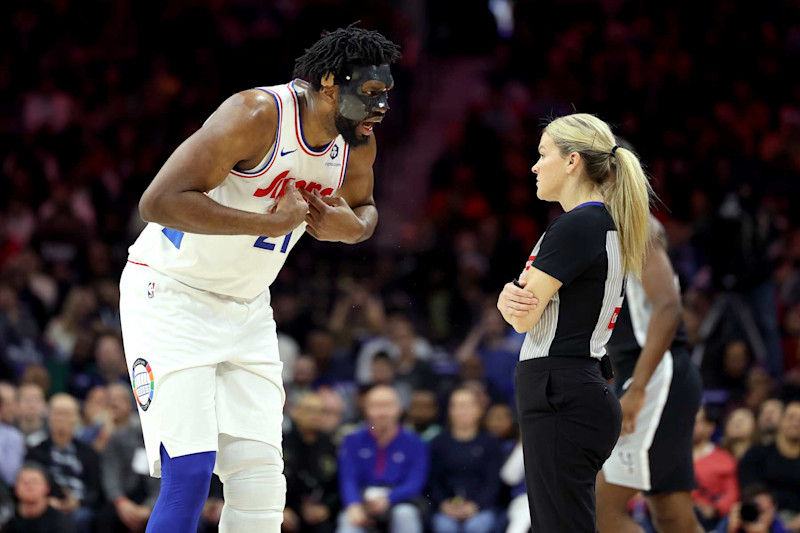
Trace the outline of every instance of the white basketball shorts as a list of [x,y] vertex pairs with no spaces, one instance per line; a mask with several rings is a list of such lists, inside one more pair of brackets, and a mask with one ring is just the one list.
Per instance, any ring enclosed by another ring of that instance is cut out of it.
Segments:
[[160,444],[171,457],[218,450],[218,435],[223,433],[236,437],[264,442],[281,449],[281,425],[285,395],[281,378],[282,364],[279,360],[277,339],[268,290],[251,301],[227,297],[187,286],[140,263],[130,260],[123,271],[120,284],[120,308],[125,354],[139,411],[151,475],[160,477]]

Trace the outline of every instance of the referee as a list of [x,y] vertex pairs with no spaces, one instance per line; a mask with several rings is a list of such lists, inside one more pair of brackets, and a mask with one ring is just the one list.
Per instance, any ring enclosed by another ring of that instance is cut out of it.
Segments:
[[553,221],[537,243],[519,280],[506,285],[498,298],[498,309],[517,332],[527,332],[516,371],[516,400],[522,435],[526,475],[533,532],[595,532],[595,478],[617,441],[621,426],[620,403],[603,378],[611,376],[603,368],[605,349],[623,301],[627,274],[641,275],[648,233],[650,187],[635,153],[618,146],[608,124],[589,114],[573,114],[553,120],[544,130],[539,147],[540,158],[534,166],[538,199],[560,203],[565,212]]

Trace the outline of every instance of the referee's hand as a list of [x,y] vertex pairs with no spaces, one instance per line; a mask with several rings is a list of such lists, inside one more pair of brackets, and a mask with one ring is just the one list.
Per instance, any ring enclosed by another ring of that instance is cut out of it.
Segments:
[[[511,283],[507,283],[504,287],[498,298],[497,307],[504,316],[523,316],[537,307],[539,301],[532,293]],[[518,283],[524,287],[526,283],[526,279],[522,279]]]

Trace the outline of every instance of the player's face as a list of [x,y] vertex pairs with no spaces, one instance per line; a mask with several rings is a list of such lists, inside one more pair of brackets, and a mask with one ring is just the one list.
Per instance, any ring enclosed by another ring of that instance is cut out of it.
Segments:
[[354,70],[349,81],[339,86],[339,103],[334,112],[334,121],[336,129],[346,142],[353,147],[364,145],[372,134],[375,125],[381,122],[388,109],[388,91],[392,89],[393,82],[387,66],[372,67],[360,67]]
[[558,201],[560,192],[566,177],[565,171],[567,163],[565,159],[561,156],[559,151],[549,134],[546,132],[542,135],[538,150],[540,157],[531,170],[536,175],[537,197],[542,200],[549,201]]

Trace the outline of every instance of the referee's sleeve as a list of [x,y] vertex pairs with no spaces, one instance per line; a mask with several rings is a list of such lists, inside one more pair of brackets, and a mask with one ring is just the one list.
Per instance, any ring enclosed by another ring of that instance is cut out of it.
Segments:
[[569,212],[555,219],[547,229],[532,266],[559,280],[562,284],[567,285],[584,272],[605,249],[605,228],[597,227],[596,221],[584,216],[580,211],[575,213]]

